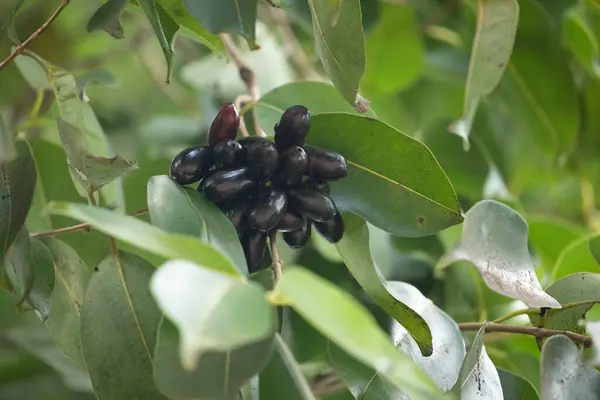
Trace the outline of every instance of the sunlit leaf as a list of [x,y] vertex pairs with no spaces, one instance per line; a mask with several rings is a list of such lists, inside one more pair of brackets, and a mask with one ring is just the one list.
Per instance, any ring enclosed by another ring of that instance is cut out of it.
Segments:
[[92,16],[88,22],[87,27],[87,32],[93,32],[99,30],[103,30],[116,39],[120,39],[124,37],[124,32],[120,20],[121,14],[128,3],[128,0],[109,0],[98,8],[96,12]]
[[558,259],[561,253],[567,246],[585,233],[585,231],[576,225],[560,219],[549,217],[538,216],[527,218],[528,228],[529,226],[528,237],[536,252],[539,254],[546,269],[551,271]]
[[552,270],[552,280],[555,281],[574,273],[583,272],[596,272],[600,273],[600,266],[597,262],[592,249],[594,245],[600,238],[600,234],[590,234],[592,235],[583,236],[569,243],[561,252]]
[[525,221],[518,213],[502,203],[492,200],[482,200],[475,205],[466,213],[461,241],[458,247],[449,252],[440,263],[446,265],[462,260],[471,262],[479,271],[487,286],[491,289],[499,293],[522,301],[530,307],[560,307],[559,302],[543,291],[533,268],[527,245],[527,234],[528,228]]

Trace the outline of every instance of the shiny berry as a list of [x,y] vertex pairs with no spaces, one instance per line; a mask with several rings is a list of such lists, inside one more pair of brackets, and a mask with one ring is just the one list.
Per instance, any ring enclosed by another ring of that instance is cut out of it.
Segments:
[[304,143],[310,129],[310,113],[308,109],[301,105],[295,105],[285,110],[281,117],[279,122],[274,126],[275,133],[274,140],[278,150],[282,151],[292,146],[302,146]]
[[298,230],[293,231],[289,232],[283,232],[282,236],[284,240],[288,245],[290,247],[294,249],[300,249],[306,245],[311,236],[311,225],[309,221],[305,221],[307,222]]
[[307,178],[302,184],[303,187],[318,191],[318,192],[329,195],[330,193],[330,188],[329,184],[325,181],[320,181],[313,178]]
[[251,229],[246,229],[242,235],[241,240],[242,247],[244,252],[249,273],[253,273],[259,270],[263,261],[266,247],[266,243],[267,233]]
[[237,232],[240,233],[245,229],[247,225],[247,221],[245,217],[245,214],[249,207],[249,202],[246,198],[232,204],[225,205],[221,207],[222,212],[225,214],[234,226]]
[[344,222],[341,213],[337,212],[333,218],[328,221],[324,222],[318,222],[314,221],[313,225],[315,228],[325,239],[331,243],[337,243],[342,239],[344,231]]
[[230,169],[242,166],[244,159],[244,150],[240,144],[233,140],[227,140],[217,144],[214,148],[213,152],[214,154],[214,163],[216,170]]
[[173,158],[170,168],[170,175],[179,185],[187,185],[198,181],[206,176],[213,163],[213,150],[206,146],[202,146],[200,147],[196,147],[184,149]]
[[249,178],[246,167],[236,169],[219,171],[204,179],[202,185],[201,189],[207,199],[216,203],[227,202],[233,201],[247,194],[256,186],[256,182]]
[[294,146],[283,152],[279,158],[279,162],[276,175],[276,182],[279,184],[287,187],[296,185],[301,180],[301,176],[305,173],[308,163],[308,158],[303,148],[298,146]]
[[305,215],[308,218],[320,222],[324,222],[332,219],[337,211],[335,204],[330,196],[311,189],[303,188],[296,188],[288,191],[288,206],[290,211]]
[[247,219],[249,226],[261,231],[268,231],[275,227],[281,220],[284,214],[287,204],[287,196],[283,191],[273,190],[270,194],[258,199],[250,208],[247,213]]
[[219,143],[228,140],[232,140],[236,137],[240,122],[240,117],[235,105],[229,103],[222,107],[213,121],[209,129],[208,138],[208,146],[213,147]]
[[304,226],[306,222],[305,218],[301,216],[291,212],[285,212],[282,218],[276,226],[275,229],[282,232],[286,232],[295,231],[300,229]]
[[248,168],[248,172],[251,177],[258,179],[264,179],[273,176],[277,168],[278,160],[278,153],[273,142],[269,141],[257,141],[257,142],[249,144],[246,150],[246,164]]
[[308,161],[307,174],[312,177],[322,180],[337,180],[343,178],[347,175],[348,168],[346,159],[338,153],[313,146],[305,145],[304,148],[308,156]]

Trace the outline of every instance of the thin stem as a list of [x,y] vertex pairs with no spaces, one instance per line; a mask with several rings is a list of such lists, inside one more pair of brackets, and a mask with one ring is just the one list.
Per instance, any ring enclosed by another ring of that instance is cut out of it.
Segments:
[[[243,107],[242,108],[242,103],[252,102],[252,98],[249,95],[245,94],[241,94],[243,95],[239,95],[234,101],[234,104],[237,109],[241,110],[247,106]],[[241,134],[245,137],[249,136],[249,132],[248,131],[245,122],[244,115],[245,114],[240,111],[240,130]]]
[[[29,236],[39,238],[52,236],[69,233],[77,231],[86,230],[90,230],[91,224],[87,223],[79,224],[67,227],[54,229],[49,231],[33,233]],[[146,208],[135,212],[130,216],[138,216],[147,214],[150,211]]]
[[271,267],[274,275],[275,287],[277,286],[281,278],[283,262],[280,258],[278,253],[277,244],[277,231],[273,230],[270,234],[270,246],[272,262]]
[[[493,321],[493,322],[497,323],[501,323],[506,321],[512,318],[520,315],[531,314],[540,314],[541,310],[538,308],[527,308],[523,309],[516,310],[508,314]],[[570,302],[563,305],[559,308],[546,310],[546,314],[550,313],[557,312],[567,309],[579,306],[600,303],[600,301],[594,300],[583,300],[585,301]]]
[[70,0],[62,0],[59,6],[46,22],[35,31],[21,44],[16,47],[11,54],[8,55],[4,60],[0,62],[0,71],[9,64],[9,63],[26,49],[26,47],[39,38],[49,27],[57,18],[64,9],[69,4]]
[[[592,338],[588,336],[579,334],[569,331],[557,330],[528,326],[521,326],[502,324],[491,322],[492,323],[487,323],[486,332],[500,332],[522,334],[533,336],[539,339],[545,338],[556,335],[565,335],[575,342],[583,344],[586,348],[592,346]],[[459,323],[458,325],[461,330],[466,331],[478,331],[483,325],[483,323],[473,322],[467,323]]]

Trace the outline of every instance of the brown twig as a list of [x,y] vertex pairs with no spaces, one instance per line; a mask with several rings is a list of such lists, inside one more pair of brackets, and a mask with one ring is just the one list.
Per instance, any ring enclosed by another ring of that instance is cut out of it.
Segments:
[[[260,97],[260,91],[256,79],[256,75],[248,65],[242,58],[239,49],[229,34],[223,32],[220,36],[226,49],[235,65],[237,66],[240,77],[246,87],[248,94],[253,102],[257,102]],[[253,116],[255,132],[256,136],[264,136],[263,132],[259,124],[255,108],[253,108]]]
[[[89,230],[92,224],[86,223],[79,224],[67,227],[54,229],[49,231],[39,232],[30,234],[30,236],[38,238],[52,236],[69,233],[82,230]],[[138,216],[147,214],[149,211],[148,208],[137,211],[129,216]]]
[[[486,332],[498,332],[522,334],[533,336],[539,339],[546,338],[556,335],[565,335],[575,342],[583,344],[586,348],[592,346],[592,338],[588,336],[579,334],[569,331],[556,330],[529,326],[519,326],[489,322],[486,326]],[[482,327],[483,323],[475,322],[469,322],[467,323],[459,323],[458,325],[461,330],[466,331],[477,331]]]
[[271,256],[272,260],[271,267],[273,272],[275,285],[277,285],[281,278],[283,262],[280,258],[278,253],[277,244],[277,231],[273,230],[270,234],[270,244]]
[[49,27],[57,18],[64,9],[69,4],[70,0],[62,0],[60,4],[53,14],[49,18],[46,22],[35,31],[22,43],[15,48],[4,60],[0,62],[0,71],[9,64],[9,63],[26,49],[26,47],[39,38]]
[[[253,101],[251,97],[250,96],[246,94],[241,94],[243,95],[239,95],[234,101],[234,104],[236,108],[240,111],[242,110],[242,103],[251,102]],[[246,126],[244,117],[243,113],[241,113],[240,118],[240,124],[239,128],[242,135],[242,136],[246,137],[249,136],[249,133]]]

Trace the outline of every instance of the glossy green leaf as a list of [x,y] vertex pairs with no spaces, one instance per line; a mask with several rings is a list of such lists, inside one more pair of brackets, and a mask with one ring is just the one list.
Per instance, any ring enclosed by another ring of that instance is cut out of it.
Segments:
[[590,239],[589,244],[589,249],[592,255],[600,267],[600,236],[597,237],[594,237]]
[[558,335],[550,338],[545,342],[542,348],[541,359],[541,399],[569,400],[571,399],[592,400],[596,399],[600,390],[600,373],[596,370],[587,366],[582,362],[580,353],[578,347],[566,336]]
[[182,367],[180,355],[180,338],[176,327],[164,318],[159,329],[158,342],[155,355],[156,365],[154,371],[154,380],[156,385],[162,393],[172,398],[228,399],[235,395],[241,386],[265,367],[269,360],[273,349],[273,341],[272,337],[262,341],[243,346],[230,352],[217,352],[209,351],[203,352],[198,360],[196,369],[190,372]]
[[[263,95],[257,104],[255,109],[260,123],[262,127],[271,136],[275,125],[280,119],[282,114],[287,108],[300,103],[309,109],[312,117],[318,114],[334,112],[339,113],[346,113],[359,114],[352,106],[348,104],[338,91],[331,84],[322,82],[294,82],[279,87]],[[373,107],[365,115],[375,117]],[[311,129],[311,137],[315,129]]]
[[275,297],[284,299],[305,319],[334,343],[354,357],[380,373],[399,387],[415,400],[437,398],[441,395],[435,385],[408,357],[397,351],[388,337],[377,325],[375,319],[349,294],[311,272],[301,268],[288,266],[285,270]]
[[[566,276],[558,280],[548,287],[546,291],[563,305],[570,303],[584,301],[596,301],[600,302],[600,293],[598,290],[600,283],[600,274],[583,272]],[[563,309],[547,310],[543,322],[543,326],[549,329],[568,330],[576,332],[583,330],[579,322],[592,307],[593,303]],[[535,326],[541,323],[539,315],[531,313],[530,318]]]
[[255,33],[258,0],[248,0],[244,1],[234,0],[184,0],[185,5],[191,14],[205,29],[214,34],[218,34],[224,32],[243,36],[247,41],[251,49],[257,49]]
[[199,23],[194,18],[186,8],[185,8],[183,0],[158,0],[157,2],[180,26],[182,33],[186,33],[191,38],[204,44],[213,52],[220,54],[224,51],[223,44],[219,36],[209,32]]
[[449,129],[464,140],[466,149],[469,149],[469,137],[472,125],[480,100],[491,93],[499,83],[509,62],[513,48],[519,17],[519,3],[515,0],[478,0],[477,29],[473,43],[466,86],[462,119]]
[[329,360],[339,374],[341,379],[348,388],[354,399],[365,400],[387,399],[392,400],[403,400],[407,398],[406,394],[404,393],[387,378],[380,373],[367,366],[351,356],[329,340],[327,349]]
[[383,4],[381,6],[381,17],[367,37],[366,43],[367,57],[366,70],[361,85],[367,95],[378,94],[392,94],[407,87],[419,77],[423,70],[425,58],[423,41],[413,7],[408,4]]
[[433,350],[432,341],[432,334],[425,320],[413,309],[391,293],[389,288],[377,267],[374,263],[369,248],[369,231],[365,222],[353,214],[345,213],[343,215],[345,226],[344,235],[337,247],[346,265],[356,280],[371,297],[393,318],[403,326],[417,343],[421,353],[425,356],[430,356]]
[[180,355],[182,366],[189,371],[193,371],[201,354],[207,351],[227,352],[248,344],[259,342],[273,336],[275,327],[274,311],[265,297],[265,293],[259,286],[252,283],[245,283],[232,277],[218,273],[191,262],[180,260],[171,260],[164,264],[155,272],[150,283],[151,292],[163,314],[177,327],[180,334]]
[[246,275],[248,271],[244,254],[235,229],[225,214],[213,203],[209,201],[196,190],[178,185],[166,175],[153,176],[148,183],[148,204],[152,224],[166,231],[193,236],[214,247],[223,253],[237,269],[240,275]]
[[537,252],[540,256],[545,267],[551,271],[558,259],[562,251],[571,243],[583,235],[585,231],[576,225],[560,219],[545,216],[543,217],[532,217],[527,219],[529,229],[528,236],[529,240]]
[[16,44],[20,44],[21,42],[18,37],[15,28],[15,21],[20,14],[26,10],[32,5],[35,4],[35,0],[15,0],[11,15],[7,21],[6,20],[2,26],[0,23],[0,30],[5,30],[7,36],[12,42]]
[[583,14],[575,8],[572,8],[563,15],[561,23],[561,31],[563,39],[569,47],[571,51],[582,66],[593,76],[600,77],[600,50],[597,38],[596,38],[592,29],[588,25]]
[[432,334],[433,352],[429,357],[421,354],[413,338],[409,336],[405,326],[394,321],[391,327],[391,334],[394,344],[402,351],[411,357],[420,367],[437,385],[440,390],[445,392],[451,389],[458,379],[462,362],[466,352],[464,342],[458,326],[446,313],[436,306],[415,287],[407,283],[396,281],[390,281],[387,285],[388,291],[397,299],[413,309],[425,320]]
[[158,40],[166,61],[167,67],[167,71],[166,82],[169,83],[171,79],[174,55],[174,44],[176,36],[179,30],[179,25],[163,8],[156,0],[139,0],[139,3],[152,27]]
[[96,12],[92,16],[88,22],[87,27],[87,32],[93,32],[99,30],[103,30],[116,39],[122,39],[124,36],[124,32],[120,20],[121,14],[129,2],[126,0],[109,0],[98,8]]
[[93,274],[89,282],[81,310],[81,323],[80,332],[82,352],[98,400],[126,399],[132,396],[147,399],[166,399],[157,392],[152,380],[153,368],[153,356],[158,326],[161,319],[161,314],[152,297],[149,286],[154,267],[146,261],[129,253],[119,251],[116,258],[110,255],[98,266],[98,271]]
[[348,177],[331,184],[331,192],[337,206],[342,210],[349,211],[358,215],[370,223],[386,231],[400,236],[413,237],[426,236],[461,222],[460,207],[451,184],[428,148],[416,140],[375,119],[342,113],[336,114],[318,114],[311,119],[311,130],[306,143],[339,152],[348,160]]
[[0,163],[0,264],[2,264],[5,256],[11,244],[25,222],[33,197],[34,190],[36,183],[36,170],[34,161],[27,143],[22,141],[15,142],[17,154],[17,158],[9,163]]
[[1,114],[0,115],[0,163],[7,163],[13,161],[17,156],[15,146],[13,140],[12,134],[8,126],[5,122]]
[[497,371],[501,381],[504,400],[539,400],[539,395],[531,383],[522,377],[504,369],[499,368]]
[[178,258],[195,262],[217,271],[237,276],[239,272],[222,253],[196,239],[183,235],[169,233],[133,217],[124,215],[103,209],[82,204],[70,203],[54,203],[49,205],[49,213],[66,216],[90,224],[95,228],[105,233],[142,249],[166,258]]
[[118,82],[118,78],[110,71],[106,69],[102,68],[98,68],[89,71],[81,75],[76,77],[76,84],[82,98],[87,99],[86,91],[88,84],[92,83],[99,84],[106,86],[116,86]]
[[32,309],[37,311],[39,316],[42,321],[46,320],[50,311],[50,302],[52,293],[54,286],[54,270],[51,256],[46,246],[36,238],[30,238],[28,230],[23,227],[10,248],[7,257],[7,262],[12,265],[20,285],[20,295],[19,306],[23,309]]
[[260,380],[258,398],[262,400],[277,400],[281,399],[292,400],[315,400],[309,385],[302,373],[299,366],[292,353],[279,333],[276,333],[274,343],[274,350],[268,363],[260,374]]
[[72,247],[57,238],[48,237],[41,240],[48,249],[53,260],[55,280],[54,287],[52,294],[50,312],[45,322],[47,330],[58,346],[71,358],[79,363],[83,364],[79,331],[81,308],[83,303],[85,290],[91,277],[91,272]]
[[440,262],[443,266],[458,261],[467,261],[473,264],[479,271],[484,281],[489,288],[499,293],[522,301],[530,307],[560,307],[559,303],[553,298],[543,291],[534,271],[527,246],[527,237],[528,229],[527,224],[520,214],[502,203],[492,200],[483,200],[474,205],[466,214],[461,241],[458,247],[447,253]]
[[333,1],[327,1],[307,0],[311,11],[314,37],[318,54],[325,69],[335,87],[349,104],[353,105],[357,110],[360,105],[357,97],[359,85],[365,71],[365,45],[361,19],[361,10],[359,0]]
[[556,262],[552,271],[552,280],[555,281],[574,273],[583,272],[596,272],[600,273],[600,266],[597,262],[592,250],[592,244],[600,238],[600,234],[594,234],[583,236],[569,243],[561,252]]

